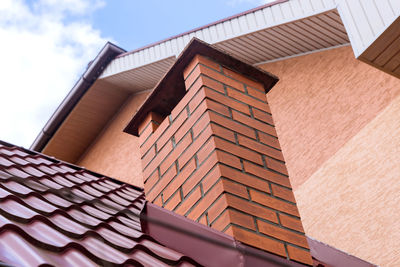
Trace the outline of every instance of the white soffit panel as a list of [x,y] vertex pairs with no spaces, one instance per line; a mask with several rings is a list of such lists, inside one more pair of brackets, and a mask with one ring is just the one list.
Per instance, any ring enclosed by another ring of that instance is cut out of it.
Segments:
[[[335,0],[293,0],[285,1],[281,0],[270,6],[248,12],[241,15],[223,20],[138,50],[125,53],[116,58],[107,66],[100,77],[116,85],[133,90],[148,89],[157,80],[161,78],[162,74],[157,77],[156,73],[149,76],[144,75],[138,70],[145,68],[147,73],[151,70],[147,66],[155,62],[165,62],[166,65],[171,64],[171,60],[179,54],[194,36],[206,42],[214,44],[247,62],[253,64],[274,60],[349,43],[346,31],[336,8]],[[147,78],[152,79],[150,83]]]

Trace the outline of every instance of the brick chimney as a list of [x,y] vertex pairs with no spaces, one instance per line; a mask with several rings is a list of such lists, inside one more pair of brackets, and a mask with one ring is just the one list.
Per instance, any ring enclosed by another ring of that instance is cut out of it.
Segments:
[[288,176],[287,171],[270,110],[265,93],[278,81],[275,77],[240,61],[195,39],[187,47],[170,71],[159,84],[128,126],[125,131],[139,135],[144,179],[144,187],[147,200],[183,216],[228,234],[243,243],[295,261],[311,265],[312,260]]

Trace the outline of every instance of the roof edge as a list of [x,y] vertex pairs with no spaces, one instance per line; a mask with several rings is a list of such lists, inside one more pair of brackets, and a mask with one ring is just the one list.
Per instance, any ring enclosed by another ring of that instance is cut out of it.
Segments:
[[168,37],[159,41],[155,42],[149,44],[130,51],[128,51],[122,54],[117,56],[117,57],[121,57],[140,51],[150,47],[152,47],[162,43],[182,36],[201,30],[215,25],[221,23],[237,18],[241,16],[249,14],[265,8],[269,7],[289,1],[290,0],[277,0],[260,6],[259,6],[239,13],[207,24],[184,32],[179,34]]
[[30,147],[30,149],[39,152],[43,150],[58,129],[83,96],[100,75],[107,65],[117,56],[125,52],[125,50],[110,42],[107,42],[100,51],[93,61],[89,63],[87,68],[61,103],[57,108],[40,132]]
[[262,69],[244,62],[234,56],[230,53],[207,43],[197,38],[193,37],[178,57],[176,61],[161,79],[143,103],[123,131],[129,133],[138,137],[138,126],[149,112],[155,112],[163,116],[167,116],[183,97],[186,93],[182,72],[185,67],[188,65],[195,55],[202,55],[208,57],[233,70],[250,77],[254,80],[260,82],[264,87],[266,94],[279,81],[278,77]]

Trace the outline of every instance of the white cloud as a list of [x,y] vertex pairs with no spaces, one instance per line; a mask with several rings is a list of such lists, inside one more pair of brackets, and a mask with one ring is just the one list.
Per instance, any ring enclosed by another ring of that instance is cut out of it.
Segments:
[[107,40],[101,36],[101,33],[93,28],[86,18],[97,8],[104,6],[104,2],[97,0],[39,0],[30,5],[23,0],[0,0],[0,139],[18,145],[29,147],[42,128],[82,73],[88,62],[92,60]]

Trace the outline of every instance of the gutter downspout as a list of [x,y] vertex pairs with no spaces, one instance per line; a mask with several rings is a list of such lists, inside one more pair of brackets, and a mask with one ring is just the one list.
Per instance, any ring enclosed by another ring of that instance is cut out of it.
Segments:
[[92,62],[88,66],[86,70],[65,98],[61,103],[43,128],[30,147],[30,149],[41,153],[48,143],[67,117],[83,96],[100,75],[107,65],[117,56],[127,51],[109,42],[108,41]]

